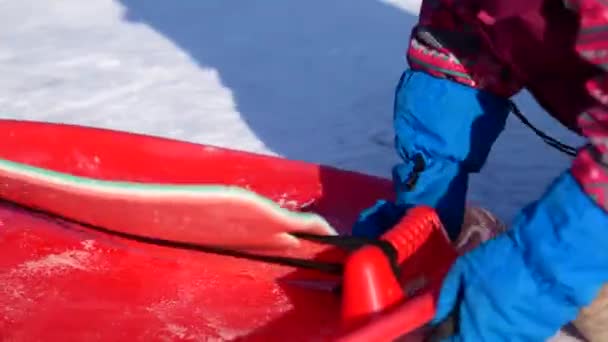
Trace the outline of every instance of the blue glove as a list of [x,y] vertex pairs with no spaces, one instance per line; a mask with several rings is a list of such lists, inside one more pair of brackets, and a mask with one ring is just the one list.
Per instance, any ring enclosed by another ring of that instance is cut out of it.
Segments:
[[458,259],[452,267],[444,281],[438,302],[437,313],[433,323],[439,323],[455,310],[457,333],[447,341],[544,341],[554,335],[561,327],[575,318],[580,308],[591,303],[598,293],[602,285],[608,281],[608,216],[582,190],[569,172],[564,172],[549,189],[542,199],[528,206],[521,212],[510,230]]
[[382,200],[360,214],[359,219],[353,227],[353,234],[359,236],[376,237],[394,225],[408,208],[418,205],[428,205],[436,209],[451,238],[455,240],[460,230],[464,214],[465,202],[469,174],[479,172],[485,162],[493,144],[503,130],[511,107],[508,99],[501,98],[484,91],[465,86],[447,79],[436,78],[422,71],[407,70],[403,74],[396,90],[394,112],[395,148],[403,162],[395,166],[392,173],[396,197],[395,203]]

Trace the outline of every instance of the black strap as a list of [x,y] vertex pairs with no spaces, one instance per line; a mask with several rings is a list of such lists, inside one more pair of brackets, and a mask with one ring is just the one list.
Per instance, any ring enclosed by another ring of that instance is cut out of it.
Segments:
[[530,123],[528,119],[526,118],[513,101],[509,101],[511,102],[511,108],[513,113],[522,123],[528,127],[542,139],[545,143],[554,148],[568,155],[572,156],[576,156],[577,149],[569,145],[565,144],[543,132]]
[[374,239],[351,236],[334,236],[320,235],[305,233],[292,233],[292,235],[301,239],[313,241],[345,249],[351,251],[355,250],[366,245],[374,245],[381,249],[388,259],[394,274],[398,277],[400,274],[400,270],[398,262],[398,252],[392,244],[385,240],[379,239]]
[[[343,271],[343,263],[317,261],[291,257],[262,255],[215,246],[168,240],[116,231],[103,227],[83,222],[61,215],[37,208],[3,200],[4,202],[16,207],[29,211],[46,219],[51,218],[66,228],[72,229],[67,223],[75,224],[98,232],[142,243],[164,247],[222,255],[286,266],[319,271],[324,273],[341,275]],[[330,236],[302,233],[292,233],[295,237],[341,248],[351,251],[355,250],[367,244],[373,244],[382,249],[389,259],[394,271],[398,272],[397,257],[397,252],[391,244],[385,241],[351,236]]]

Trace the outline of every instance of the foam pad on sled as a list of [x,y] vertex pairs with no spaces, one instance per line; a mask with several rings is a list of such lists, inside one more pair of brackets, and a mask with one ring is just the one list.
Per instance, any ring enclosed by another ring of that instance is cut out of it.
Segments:
[[301,232],[335,236],[336,232],[324,218],[316,214],[291,211],[264,197],[237,186],[194,185],[176,185],[107,181],[71,175],[0,159],[0,197],[33,208],[39,209],[84,223],[129,234],[175,241],[193,243],[223,248],[234,248],[242,250],[263,250],[282,249],[298,246],[299,240],[288,233]]

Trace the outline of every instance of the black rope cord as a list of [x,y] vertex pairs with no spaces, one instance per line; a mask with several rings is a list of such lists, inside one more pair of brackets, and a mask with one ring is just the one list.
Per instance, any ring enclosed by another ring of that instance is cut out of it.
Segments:
[[[70,223],[112,236],[147,244],[164,247],[228,256],[279,265],[319,271],[330,274],[341,275],[343,271],[343,263],[319,261],[290,257],[262,255],[216,246],[169,240],[121,232],[80,221],[61,215],[37,208],[13,202],[3,201],[14,206],[31,212],[36,215],[46,218],[52,218],[66,228],[71,229],[66,223]],[[292,235],[298,238],[336,247],[352,251],[369,244],[378,246],[388,257],[394,272],[398,272],[397,257],[397,252],[391,244],[386,241],[352,236],[329,236],[304,233],[293,233]]]
[[513,101],[509,101],[511,102],[511,108],[513,113],[522,123],[528,127],[544,141],[545,143],[561,152],[574,157],[577,153],[577,149],[569,145],[565,144],[554,138],[548,135],[537,128],[526,118]]

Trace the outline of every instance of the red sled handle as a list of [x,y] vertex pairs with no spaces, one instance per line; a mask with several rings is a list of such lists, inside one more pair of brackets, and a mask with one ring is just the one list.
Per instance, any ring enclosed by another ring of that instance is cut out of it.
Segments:
[[356,251],[349,256],[345,264],[343,284],[342,311],[343,330],[347,332],[339,341],[391,341],[412,332],[428,323],[435,316],[435,304],[443,278],[458,255],[457,251],[452,245],[434,209],[427,207],[415,207],[409,211],[397,225],[382,236],[382,240],[389,242],[396,252],[396,259],[399,265],[406,268],[412,266],[408,264],[409,259],[419,252],[425,252],[422,256],[422,270],[416,270],[428,280],[424,292],[409,298],[396,275],[386,254],[380,247],[373,245],[366,246]]
[[343,342],[394,341],[398,338],[413,332],[422,327],[432,320],[435,314],[435,305],[436,301],[435,296],[430,290],[409,300],[394,310],[381,316],[377,320],[351,331],[336,341]]

